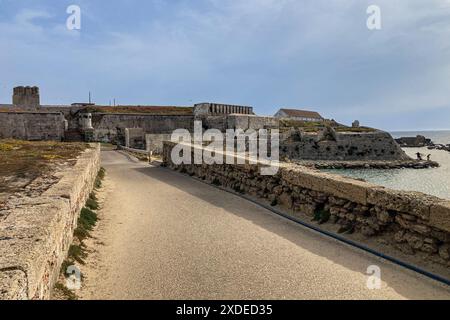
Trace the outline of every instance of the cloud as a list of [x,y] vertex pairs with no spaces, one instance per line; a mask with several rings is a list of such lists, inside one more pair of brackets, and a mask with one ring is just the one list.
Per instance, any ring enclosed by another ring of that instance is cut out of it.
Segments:
[[[272,114],[280,106],[315,108],[330,117],[346,122],[359,118],[364,119],[374,126],[396,126],[393,116],[412,114],[426,118],[429,110],[445,110],[449,107],[450,95],[447,85],[450,74],[450,2],[442,0],[379,0],[375,1],[382,9],[382,31],[370,32],[366,27],[366,9],[373,1],[349,0],[202,0],[147,1],[79,2],[82,9],[82,31],[70,32],[65,29],[65,5],[52,6],[53,2],[41,0],[31,7],[5,7],[6,14],[0,21],[0,41],[8,44],[8,51],[0,51],[1,82],[10,86],[27,83],[40,85],[44,101],[48,103],[71,103],[91,89],[99,101],[105,103],[114,96],[124,103],[189,104],[196,101],[211,100],[254,105],[260,114]],[[0,99],[10,99],[10,89],[0,89]]]

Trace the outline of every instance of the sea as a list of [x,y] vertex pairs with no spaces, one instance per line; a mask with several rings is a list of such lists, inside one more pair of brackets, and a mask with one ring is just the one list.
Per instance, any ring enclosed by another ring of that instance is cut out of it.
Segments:
[[[417,191],[432,195],[446,199],[450,199],[450,152],[438,150],[429,150],[426,148],[404,148],[405,152],[413,158],[416,158],[416,153],[419,152],[425,155],[431,154],[431,160],[437,161],[440,165],[440,168],[420,169],[392,169],[388,170],[380,169],[351,169],[325,170],[325,171],[350,177],[362,179],[380,185],[394,189],[410,191]],[[394,138],[422,135],[438,144],[450,144],[450,130],[446,131],[428,131],[390,132]]]

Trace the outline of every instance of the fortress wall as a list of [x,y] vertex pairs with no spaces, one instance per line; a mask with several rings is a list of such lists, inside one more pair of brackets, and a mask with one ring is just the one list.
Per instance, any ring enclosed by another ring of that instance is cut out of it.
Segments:
[[381,239],[386,245],[403,253],[410,254],[445,265],[450,266],[450,201],[421,193],[392,190],[365,182],[310,169],[297,165],[282,163],[277,174],[273,176],[264,176],[260,174],[261,162],[257,165],[175,165],[171,160],[171,152],[175,144],[165,141],[163,153],[164,165],[173,169],[238,192],[256,196],[273,204],[280,204],[293,216],[309,223],[314,216],[328,222],[335,232],[347,230],[363,236],[352,238],[355,242],[370,238]]
[[140,128],[126,128],[125,131],[125,145],[126,147],[135,148],[141,148],[145,146],[145,135],[144,131]]
[[28,140],[55,140],[59,141],[64,138],[65,122],[64,116],[60,113],[56,112],[41,113],[43,112],[0,112],[0,139],[9,138]]
[[193,132],[194,116],[190,115],[161,115],[139,114],[106,114],[92,113],[92,124],[95,129],[94,132],[94,141],[111,142],[116,142],[118,133],[117,128],[124,130],[127,128],[141,128],[145,133],[154,134],[167,134],[172,132],[177,129],[187,129]]
[[223,132],[227,129],[227,115],[221,115],[219,116],[209,116],[205,118],[201,119],[195,119],[198,121],[202,121],[203,128],[206,129],[217,129]]
[[20,299],[50,299],[51,291],[59,275],[62,262],[66,257],[73,238],[73,233],[77,225],[77,220],[81,210],[94,187],[94,183],[100,166],[100,149],[98,144],[95,147],[87,150],[80,155],[76,164],[58,173],[60,180],[41,195],[37,197],[26,197],[10,200],[7,204],[6,209],[0,209],[0,300],[7,299],[15,300]]
[[147,151],[150,151],[154,153],[152,154],[162,154],[163,150],[163,145],[164,141],[170,141],[171,139],[171,134],[146,134],[145,139],[146,137],[146,145]]
[[310,133],[308,134],[303,133],[301,137],[296,137],[290,136],[280,142],[280,150],[282,154],[290,159],[347,161],[354,160],[408,160],[409,158],[388,132],[377,131],[376,132],[358,133],[336,133],[336,141],[324,141],[318,142],[318,135]]
[[235,114],[227,116],[227,129],[241,129],[246,130],[251,129],[256,130],[263,129],[268,127],[273,128],[273,127],[278,128],[279,126],[279,119],[272,117],[266,117],[250,115],[236,115]]

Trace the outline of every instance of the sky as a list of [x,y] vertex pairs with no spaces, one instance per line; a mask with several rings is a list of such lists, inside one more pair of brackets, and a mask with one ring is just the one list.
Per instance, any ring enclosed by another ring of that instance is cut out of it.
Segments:
[[[346,125],[357,119],[363,125],[390,130],[450,129],[450,0],[155,0],[0,0],[0,103],[11,103],[12,87],[20,85],[40,86],[41,104],[67,104],[88,100],[88,91],[92,92],[94,102],[107,105],[113,98],[120,104],[189,106],[201,102],[214,102],[253,106],[259,115],[272,115],[281,107],[315,110]],[[69,5],[78,5],[81,10],[81,30],[67,30],[66,21],[70,15],[66,11]],[[381,10],[381,30],[368,30],[366,23],[369,16],[366,11],[369,5],[377,5]]]

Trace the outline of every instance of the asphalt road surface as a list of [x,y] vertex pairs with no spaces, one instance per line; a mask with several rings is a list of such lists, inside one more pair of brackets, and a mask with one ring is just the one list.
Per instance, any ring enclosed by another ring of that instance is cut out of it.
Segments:
[[[101,220],[88,247],[93,249],[82,271],[85,277],[81,298],[86,299],[433,299],[450,299],[449,288],[398,266],[304,228],[252,203],[181,174],[143,163],[116,151],[102,151],[102,162],[108,173],[100,196],[105,200],[100,214]],[[369,266],[378,266],[381,271],[381,288],[372,290],[367,287]]]

